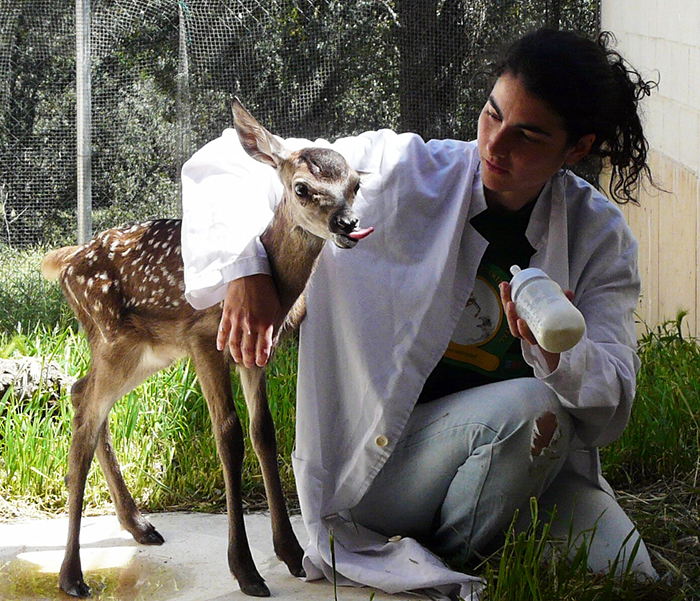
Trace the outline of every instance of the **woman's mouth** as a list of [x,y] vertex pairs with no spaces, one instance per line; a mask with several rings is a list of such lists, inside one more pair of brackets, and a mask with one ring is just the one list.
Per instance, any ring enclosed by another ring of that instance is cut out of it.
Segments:
[[483,160],[485,161],[483,161],[488,169],[492,172],[497,175],[504,175],[508,173],[508,170],[498,166],[491,162],[486,159]]

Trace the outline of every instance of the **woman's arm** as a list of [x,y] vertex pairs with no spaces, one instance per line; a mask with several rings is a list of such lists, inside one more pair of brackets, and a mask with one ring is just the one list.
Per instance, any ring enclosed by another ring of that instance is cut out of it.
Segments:
[[282,189],[277,176],[271,168],[254,160],[244,151],[235,130],[226,130],[221,137],[202,148],[183,166],[183,213],[182,244],[187,299],[196,308],[203,309],[223,300],[222,316],[217,337],[217,347],[222,351],[228,343],[233,359],[250,367],[255,364],[264,365],[268,360],[275,328],[281,322],[279,298],[272,280],[266,254],[258,236],[269,222],[274,208],[282,196]]
[[[223,135],[198,151],[183,167],[183,216],[182,243],[187,300],[197,309],[202,309],[223,301],[223,312],[217,337],[217,347],[222,351],[228,343],[233,359],[248,366],[265,365],[269,357],[274,333],[281,325],[281,309],[265,252],[258,236],[269,222],[282,194],[282,187],[273,169],[250,158],[241,145],[235,130],[226,130]],[[339,140],[333,145],[353,166],[365,172],[374,170],[379,163],[387,140],[396,140],[395,133],[384,131]],[[287,148],[296,149],[308,146],[331,146],[327,141],[319,140],[312,144],[309,140],[291,139],[283,141]]]
[[197,309],[207,308],[225,299],[227,283],[243,276],[270,272],[264,250],[257,237],[270,221],[274,208],[281,197],[281,185],[273,169],[254,160],[245,153],[234,129],[228,129],[221,136],[203,147],[183,166],[182,175],[183,209],[182,248],[185,271],[186,298]]
[[534,368],[535,374],[556,392],[562,404],[575,419],[578,437],[589,446],[602,446],[616,440],[627,425],[635,393],[639,361],[636,351],[636,330],[634,318],[640,291],[640,283],[637,271],[637,245],[633,241],[625,250],[600,248],[588,263],[587,275],[579,281],[574,302],[585,318],[586,330],[582,340],[570,350],[560,354],[554,370],[540,348],[526,342],[522,344],[524,358]]

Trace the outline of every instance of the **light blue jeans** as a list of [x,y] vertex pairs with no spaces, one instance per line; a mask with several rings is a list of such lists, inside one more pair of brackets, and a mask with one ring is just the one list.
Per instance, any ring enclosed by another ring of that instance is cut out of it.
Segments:
[[[547,386],[533,377],[505,381],[460,392],[416,407],[395,450],[359,504],[351,510],[352,519],[377,532],[390,536],[398,535],[416,538],[446,560],[459,563],[470,561],[492,551],[512,522],[516,509],[528,522],[530,498],[545,495],[548,507],[560,503],[558,515],[570,517],[552,530],[566,532],[572,519],[577,533],[598,526],[603,532],[597,532],[598,545],[591,549],[590,567],[604,569],[615,557],[634,527],[612,496],[569,474],[561,474],[563,489],[558,495],[557,478],[566,460],[573,429],[572,419]],[[645,547],[641,543],[637,559],[642,559],[638,571],[654,575]],[[639,536],[626,541],[631,547]],[[607,536],[614,537],[612,541],[601,540]]]

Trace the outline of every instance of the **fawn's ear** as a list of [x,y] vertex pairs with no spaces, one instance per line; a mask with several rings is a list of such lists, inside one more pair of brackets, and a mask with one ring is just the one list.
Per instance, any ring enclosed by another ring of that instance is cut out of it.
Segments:
[[254,159],[278,169],[287,156],[288,153],[281,143],[269,132],[246,110],[238,99],[234,98],[232,105],[235,127],[242,145],[246,152]]

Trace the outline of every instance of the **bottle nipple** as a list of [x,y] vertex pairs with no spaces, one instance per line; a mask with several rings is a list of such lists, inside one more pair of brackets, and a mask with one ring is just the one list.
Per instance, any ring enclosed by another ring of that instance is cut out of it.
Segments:
[[521,272],[521,268],[517,265],[514,265],[510,267],[510,273],[514,276]]

